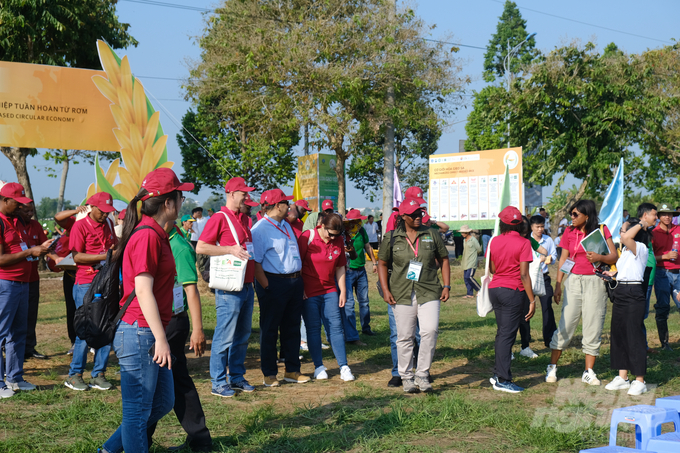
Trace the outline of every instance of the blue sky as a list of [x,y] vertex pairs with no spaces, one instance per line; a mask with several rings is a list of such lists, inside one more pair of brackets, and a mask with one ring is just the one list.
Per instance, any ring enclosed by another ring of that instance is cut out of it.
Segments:
[[[533,0],[517,0],[529,32],[536,32],[537,49],[548,51],[577,39],[586,42],[593,39],[600,49],[613,41],[626,52],[635,53],[672,43],[671,38],[680,38],[677,20],[680,16],[680,2],[673,0],[643,2],[626,0],[552,2]],[[119,0],[117,9],[120,20],[131,24],[130,32],[140,42],[139,47],[117,51],[121,56],[127,54],[134,74],[142,80],[146,90],[158,98],[174,119],[153,102],[157,110],[161,110],[161,123],[169,136],[168,145],[169,160],[175,161],[175,170],[181,175],[181,157],[175,138],[179,130],[177,123],[192,105],[183,100],[182,80],[164,80],[159,78],[182,79],[187,77],[189,66],[201,56],[195,39],[204,31],[204,15],[196,11],[144,4],[134,0]],[[485,48],[494,32],[503,7],[503,0],[429,0],[418,3],[398,3],[411,5],[426,22],[438,25],[432,32],[432,40],[448,36],[451,42]],[[35,199],[57,196],[60,178],[47,178],[44,172],[34,170],[34,166],[42,170],[47,163],[40,158],[29,158],[30,172]],[[94,177],[93,167],[83,164],[71,167],[66,188],[66,199],[80,202]],[[485,50],[461,46],[458,56],[465,61],[462,73],[470,76],[474,82],[466,89],[480,90],[485,84],[481,78]],[[465,120],[470,108],[461,110],[440,140],[438,153],[457,152],[459,141],[465,138]],[[378,206],[379,202],[370,203],[348,180],[348,207]],[[163,0],[163,2],[196,7],[213,8],[217,2],[205,0]],[[3,155],[0,159],[0,179],[7,181],[17,180],[13,168]],[[195,198],[202,201],[211,195],[209,190],[204,190]],[[545,188],[544,199],[552,192]]]

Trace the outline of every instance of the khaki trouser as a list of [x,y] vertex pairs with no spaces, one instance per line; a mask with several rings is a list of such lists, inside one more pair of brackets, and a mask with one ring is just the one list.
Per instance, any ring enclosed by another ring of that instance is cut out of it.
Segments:
[[601,343],[601,335],[605,319],[608,298],[604,281],[595,275],[588,275],[570,274],[564,284],[565,297],[563,297],[562,313],[558,328],[553,335],[550,345],[550,349],[562,350],[567,347],[573,337],[581,317],[583,318],[582,329],[583,336],[582,343],[582,351],[587,355],[598,356]]
[[419,325],[421,338],[417,362],[417,369],[415,375],[424,378],[428,377],[435,350],[438,332],[440,305],[440,299],[418,304],[413,292],[411,305],[394,305],[393,309],[397,330],[397,338],[398,370],[402,379],[408,380],[414,378],[413,365],[413,349],[415,338],[416,325]]

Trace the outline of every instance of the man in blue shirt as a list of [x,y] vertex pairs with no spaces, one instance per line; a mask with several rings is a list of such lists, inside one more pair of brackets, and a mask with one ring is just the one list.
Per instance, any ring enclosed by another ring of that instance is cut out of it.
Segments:
[[260,307],[260,342],[261,368],[264,375],[264,385],[268,387],[280,386],[277,377],[277,338],[280,330],[282,352],[286,359],[284,380],[288,382],[303,383],[309,381],[309,377],[300,374],[299,348],[300,344],[300,325],[304,293],[301,272],[302,264],[295,233],[286,218],[292,196],[286,196],[279,188],[263,192],[261,199],[262,208],[265,215],[252,229],[253,243],[253,259],[255,263],[255,289]]
[[[554,333],[557,329],[554,313],[552,305],[553,291],[548,266],[543,262],[542,267],[546,291],[546,295],[539,297],[542,308],[543,330],[543,337],[545,345],[549,348]],[[535,215],[530,218],[530,222],[533,238],[547,251],[553,262],[557,262],[558,258],[556,247],[550,236],[544,234],[545,228],[545,218],[540,215]]]

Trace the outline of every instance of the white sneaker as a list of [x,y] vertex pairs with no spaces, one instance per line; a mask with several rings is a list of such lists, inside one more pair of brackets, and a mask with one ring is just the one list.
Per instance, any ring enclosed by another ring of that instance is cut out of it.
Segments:
[[0,398],[9,398],[13,396],[14,396],[15,392],[10,388],[6,386],[2,386],[4,387],[0,388]]
[[511,353],[511,360],[515,360],[515,358],[514,353]]
[[22,381],[14,383],[15,382],[5,381],[7,386],[8,387],[15,391],[19,390],[24,391],[29,391],[36,390],[35,386],[26,381]]
[[90,353],[94,355],[96,351],[95,350],[94,348],[90,348],[89,351]]
[[341,367],[340,372],[341,379],[346,382],[355,380],[355,378],[352,374],[350,369],[349,366],[345,365],[346,366]]
[[549,383],[553,383],[557,382],[557,377],[556,373],[557,367],[556,365],[550,364],[547,368],[546,376],[545,380]]
[[316,368],[313,375],[314,379],[319,380],[327,380],[328,376],[326,372],[326,367],[322,365]]
[[647,388],[646,383],[635,380],[630,384],[630,388],[627,393],[629,395],[637,396],[647,392]]
[[590,385],[594,385],[598,386],[600,385],[600,381],[592,369],[585,370],[582,376],[582,382],[586,383]]
[[528,358],[533,359],[537,358],[539,356],[529,347],[525,347],[527,348],[522,349],[520,353],[520,355]]
[[322,342],[322,346],[321,346],[323,350],[331,349],[330,348],[330,346],[326,344],[323,344]]
[[309,350],[308,346],[306,342],[301,342],[300,346],[300,350],[304,351],[308,351]]
[[614,391],[617,390],[623,390],[631,388],[631,382],[627,379],[625,380],[619,376],[616,376],[610,383],[605,386],[605,389]]

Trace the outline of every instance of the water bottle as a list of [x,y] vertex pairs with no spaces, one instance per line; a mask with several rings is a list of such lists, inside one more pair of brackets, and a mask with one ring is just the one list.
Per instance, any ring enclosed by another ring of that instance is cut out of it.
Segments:
[[92,303],[103,302],[103,299],[100,297],[103,295],[99,294],[95,294],[94,296],[94,300],[93,298]]
[[[673,243],[672,252],[678,252],[678,241],[674,241]],[[675,262],[677,260],[675,259],[671,259],[671,261]]]

